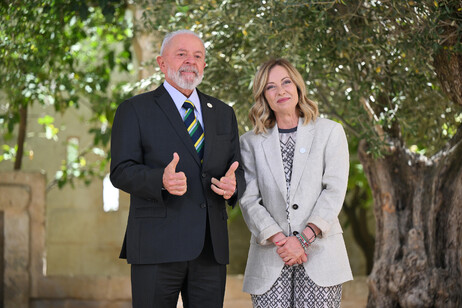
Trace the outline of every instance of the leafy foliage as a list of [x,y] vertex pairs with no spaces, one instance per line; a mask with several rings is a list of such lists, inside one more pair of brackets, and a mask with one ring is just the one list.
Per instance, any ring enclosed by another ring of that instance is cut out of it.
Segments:
[[207,64],[206,77],[202,87],[234,106],[242,126],[249,130],[246,114],[253,101],[251,92],[252,80],[258,65],[270,57],[285,57],[297,66],[306,80],[310,95],[319,102],[322,113],[343,123],[352,137],[367,139],[374,155],[384,155],[382,144],[409,145],[414,150],[431,154],[437,152],[449,139],[460,124],[460,109],[442,93],[431,59],[443,47],[442,42],[447,37],[458,37],[458,43],[454,45],[454,53],[461,48],[460,38],[461,8],[453,1],[310,1],[251,1],[227,0],[204,3],[200,1],[187,1],[144,3],[146,9],[144,29],[166,32],[186,27],[203,34],[207,47]]
[[[207,67],[205,79],[201,88],[234,106],[242,130],[251,129],[246,115],[253,102],[251,91],[253,77],[259,65],[269,57],[286,57],[297,66],[306,80],[310,97],[319,102],[322,114],[343,123],[350,138],[367,139],[374,155],[385,155],[383,144],[408,145],[411,151],[430,155],[439,151],[455,133],[462,120],[461,109],[445,96],[439,86],[432,59],[443,48],[454,54],[460,52],[460,38],[461,8],[457,1],[310,1],[257,1],[225,0],[202,1],[139,1],[144,10],[142,24],[133,31],[154,31],[162,33],[183,28],[189,28],[202,34],[207,46]],[[109,141],[110,127],[117,105],[140,84],[129,87],[111,82],[115,71],[130,71],[132,61],[129,46],[133,28],[125,15],[126,5],[124,1],[101,1],[92,3],[72,0],[48,0],[37,3],[10,1],[0,6],[0,12],[6,21],[0,24],[0,69],[1,91],[6,97],[0,108],[0,123],[3,139],[8,142],[19,122],[21,107],[36,103],[53,106],[58,113],[70,107],[77,108],[84,104],[94,112],[92,133],[95,137],[95,145],[105,147]],[[51,116],[41,120],[48,138],[57,138],[59,131]],[[14,159],[18,148],[10,143],[3,145],[3,154],[0,159]],[[101,156],[101,167],[108,157],[104,149],[84,149],[81,154],[97,151]],[[68,174],[90,174],[92,168],[79,164],[80,173],[71,167]],[[60,184],[66,183],[69,162],[63,162]]]
[[[0,13],[4,21],[0,25],[0,57],[2,64],[0,68],[0,91],[6,96],[0,108],[0,125],[4,141],[9,143],[20,120],[20,110],[36,104],[52,106],[56,112],[63,112],[69,108],[78,108],[83,104],[92,111],[93,116],[90,120],[94,127],[90,130],[95,136],[94,146],[106,147],[110,137],[109,127],[121,98],[130,94],[122,91],[123,82],[112,81],[116,72],[122,73],[130,71],[132,64],[130,48],[132,33],[131,25],[125,15],[126,8],[124,1],[102,1],[89,5],[86,1],[64,0],[46,0],[38,2],[9,1],[0,5]],[[96,169],[85,164],[82,155],[89,152],[101,152],[92,148],[84,149],[74,162],[64,162],[56,180],[60,186],[70,179],[66,174],[71,174],[85,178],[104,168],[108,158],[104,151]],[[39,119],[39,124],[44,126],[47,138],[56,140],[60,129],[54,126],[54,119],[51,114]],[[0,159],[16,159],[16,148],[23,146],[20,142],[14,147],[3,145],[4,153]]]

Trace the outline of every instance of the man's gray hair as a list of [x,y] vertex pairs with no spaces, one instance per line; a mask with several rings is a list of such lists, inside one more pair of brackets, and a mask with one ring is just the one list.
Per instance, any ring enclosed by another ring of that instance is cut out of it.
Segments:
[[193,35],[200,39],[205,49],[205,45],[201,37],[196,33],[190,30],[183,29],[185,30],[179,30],[172,32],[169,33],[165,36],[161,46],[160,53],[160,55],[162,55],[165,48],[174,36],[181,34],[188,34]]

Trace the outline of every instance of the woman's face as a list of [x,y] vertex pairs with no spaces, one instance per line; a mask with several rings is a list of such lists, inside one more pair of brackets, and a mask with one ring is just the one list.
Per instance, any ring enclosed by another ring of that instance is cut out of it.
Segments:
[[298,94],[296,85],[289,76],[288,71],[284,67],[277,65],[270,70],[267,83],[264,91],[264,95],[271,108],[276,116],[287,115],[296,115],[296,106],[298,103]]

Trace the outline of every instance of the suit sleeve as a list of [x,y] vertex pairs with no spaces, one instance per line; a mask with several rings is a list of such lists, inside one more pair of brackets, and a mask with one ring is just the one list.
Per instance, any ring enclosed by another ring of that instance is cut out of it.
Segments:
[[262,199],[258,183],[255,157],[252,146],[246,136],[242,136],[241,139],[241,151],[247,185],[246,190],[240,202],[240,205],[244,219],[249,229],[260,245],[268,245],[273,244],[267,239],[279,232],[283,232],[282,229],[263,205]]
[[130,194],[147,199],[152,199],[158,201],[162,201],[162,183],[163,169],[159,168],[155,169],[145,165],[143,159],[143,151],[141,133],[139,123],[139,119],[135,109],[130,101],[125,101],[117,109],[112,128],[111,139],[111,158],[110,179],[114,186]]
[[329,135],[324,154],[324,170],[322,178],[322,190],[317,200],[312,213],[307,223],[313,223],[324,233],[328,232],[332,222],[336,220],[343,205],[344,200],[347,188],[349,169],[349,156],[347,139],[343,128],[340,124],[336,124]]
[[232,159],[228,165],[228,169],[233,162],[238,161],[239,165],[235,172],[236,180],[236,193],[228,200],[228,204],[234,207],[237,202],[242,196],[246,188],[246,183],[244,175],[244,169],[242,165],[240,146],[239,139],[239,133],[238,129],[237,122],[234,112],[231,113],[233,118],[232,123],[233,127],[232,128],[233,136],[232,141],[234,152],[232,155]]

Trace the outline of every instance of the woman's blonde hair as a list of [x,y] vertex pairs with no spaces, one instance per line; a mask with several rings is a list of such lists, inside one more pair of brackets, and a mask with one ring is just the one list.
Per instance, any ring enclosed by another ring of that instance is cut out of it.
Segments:
[[294,83],[296,85],[299,99],[296,109],[298,113],[299,117],[303,117],[305,126],[311,121],[316,119],[319,114],[318,108],[316,103],[308,99],[306,93],[306,88],[305,83],[301,75],[293,65],[285,59],[279,58],[270,60],[262,64],[255,76],[253,84],[254,105],[251,108],[249,112],[249,118],[254,126],[254,132],[257,134],[268,131],[266,130],[275,126],[276,118],[265,97],[265,90],[268,80],[269,73],[273,67],[280,66],[286,69],[290,78]]

